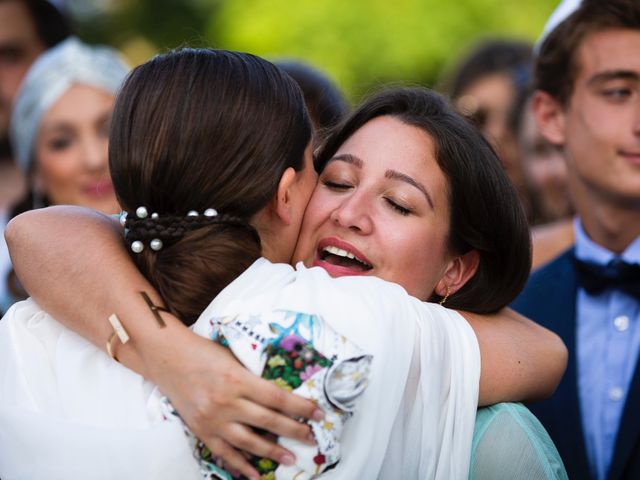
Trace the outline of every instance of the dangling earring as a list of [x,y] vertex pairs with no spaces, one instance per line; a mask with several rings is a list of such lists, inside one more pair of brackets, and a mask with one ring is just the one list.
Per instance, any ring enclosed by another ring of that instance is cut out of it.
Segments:
[[444,305],[444,304],[448,298],[450,294],[450,288],[447,284],[446,286],[446,291],[445,295],[441,300],[439,303],[440,305]]

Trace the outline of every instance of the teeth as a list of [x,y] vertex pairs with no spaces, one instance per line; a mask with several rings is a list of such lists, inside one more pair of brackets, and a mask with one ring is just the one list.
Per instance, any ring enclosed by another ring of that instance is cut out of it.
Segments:
[[328,246],[323,248],[323,250],[331,254],[351,259],[355,259],[358,260],[354,255],[347,251],[334,246]]
[[347,251],[334,246],[327,246],[322,249],[326,252],[338,256],[344,257],[353,260],[355,260],[367,266],[371,266],[350,252]]

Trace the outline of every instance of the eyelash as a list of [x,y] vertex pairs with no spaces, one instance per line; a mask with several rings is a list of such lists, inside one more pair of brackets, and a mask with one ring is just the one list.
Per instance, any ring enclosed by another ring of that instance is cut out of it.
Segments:
[[[391,198],[385,197],[384,199],[389,206],[398,213],[403,216],[407,216],[413,213],[411,209],[406,208],[399,204]],[[335,182],[328,180],[323,180],[323,184],[328,188],[332,190],[339,191],[345,191],[351,188],[351,185],[347,184],[343,184]]]
[[607,89],[602,91],[602,95],[612,100],[622,100],[627,98],[632,95],[632,90],[629,88],[613,88]]
[[350,186],[352,185],[337,183],[329,180],[325,180],[324,179],[323,184],[330,189],[340,191],[344,191],[352,187]]
[[400,205],[393,200],[389,198],[385,198],[385,199],[389,206],[400,214],[404,216],[409,216],[412,212],[411,210],[407,208]]
[[55,138],[57,139],[52,139],[49,143],[49,147],[51,150],[58,151],[63,150],[69,147],[72,141],[71,139],[67,138]]

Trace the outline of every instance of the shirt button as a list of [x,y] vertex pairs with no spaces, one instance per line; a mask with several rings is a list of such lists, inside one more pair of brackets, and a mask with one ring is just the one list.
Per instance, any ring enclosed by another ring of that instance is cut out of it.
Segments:
[[624,394],[624,392],[622,388],[618,387],[614,387],[609,390],[609,398],[613,401],[617,401],[621,400]]
[[627,330],[629,326],[629,317],[625,315],[621,315],[621,316],[616,317],[613,322],[615,327],[618,331],[622,332]]

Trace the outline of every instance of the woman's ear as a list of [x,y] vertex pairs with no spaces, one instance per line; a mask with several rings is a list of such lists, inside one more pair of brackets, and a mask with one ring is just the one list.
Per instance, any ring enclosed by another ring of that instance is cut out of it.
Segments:
[[289,225],[292,221],[293,217],[292,191],[296,178],[296,172],[294,168],[288,167],[283,173],[279,182],[276,194],[270,203],[269,207],[273,214],[285,225]]
[[480,257],[477,250],[472,250],[464,254],[453,258],[450,262],[443,276],[436,285],[435,292],[438,296],[444,297],[453,294],[462,288],[475,274],[479,265]]
[[543,136],[553,145],[562,146],[565,142],[565,112],[562,104],[546,92],[538,90],[534,92],[531,104],[536,122]]

